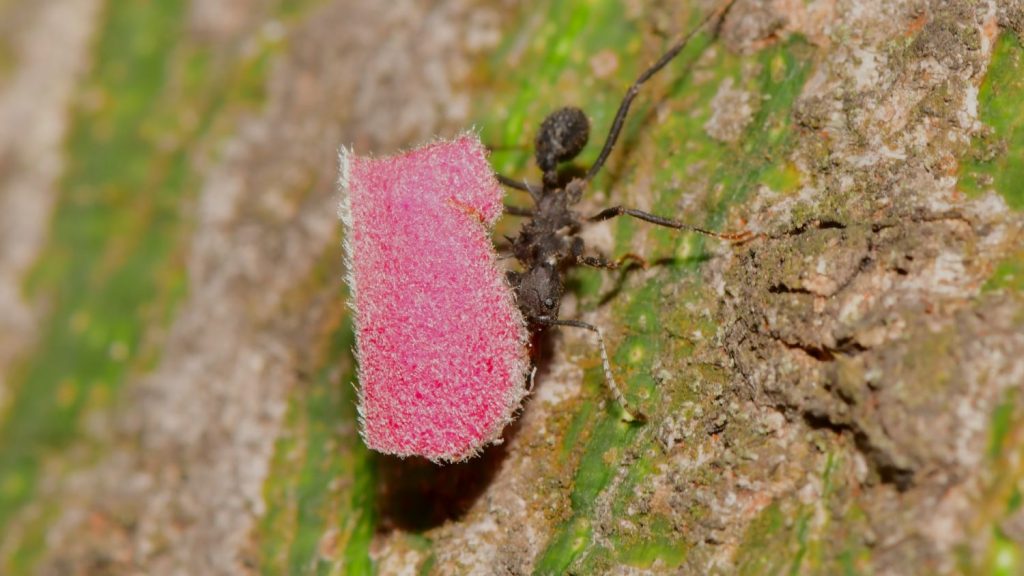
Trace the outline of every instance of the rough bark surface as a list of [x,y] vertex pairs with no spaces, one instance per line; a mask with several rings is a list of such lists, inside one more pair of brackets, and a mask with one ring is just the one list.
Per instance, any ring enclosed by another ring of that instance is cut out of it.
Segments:
[[[337,146],[380,155],[476,125],[505,175],[538,179],[528,148],[543,117],[560,105],[580,106],[603,137],[626,85],[667,46],[719,3],[603,0],[524,6],[505,1],[58,0],[0,0],[0,573],[87,574],[394,574],[1019,573],[1024,570],[1024,72],[1024,4],[1018,0],[737,0],[714,38],[705,32],[642,91],[618,149],[582,205],[585,212],[620,203],[722,230],[749,229],[756,237],[735,247],[626,220],[592,226],[587,243],[608,255],[643,254],[655,265],[619,273],[577,270],[562,313],[603,327],[621,386],[650,419],[642,426],[623,423],[603,387],[596,343],[570,330],[537,341],[534,393],[501,444],[466,464],[443,467],[368,453],[355,429],[351,328],[344,305],[335,187]],[[593,141],[579,163],[593,161],[599,147]]]

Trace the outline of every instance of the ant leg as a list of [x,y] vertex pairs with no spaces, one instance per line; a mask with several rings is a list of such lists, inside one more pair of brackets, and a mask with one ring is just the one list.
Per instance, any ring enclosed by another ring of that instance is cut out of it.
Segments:
[[629,88],[620,104],[603,147],[597,159],[588,171],[584,179],[586,182],[590,182],[602,168],[618,138],[632,102],[638,94],[641,86],[663,68],[681,52],[701,28],[719,14],[723,16],[732,6],[736,0],[729,0],[726,6],[707,15],[701,22],[666,51],[658,60],[639,76]]
[[642,423],[646,421],[646,417],[640,411],[631,409],[627,401],[615,382],[612,373],[610,364],[602,333],[597,327],[588,323],[576,320],[566,320],[543,318],[537,318],[537,322],[544,325],[582,328],[594,332],[597,336],[600,348],[605,380],[607,386],[624,414],[622,419],[627,422],[637,422]]
[[612,270],[618,269],[624,261],[631,260],[635,262],[641,267],[647,269],[649,265],[646,259],[634,253],[626,253],[614,261],[610,261],[602,256],[587,256],[581,255],[577,256],[577,263],[583,265]]
[[647,261],[642,257],[633,253],[629,253],[625,254],[614,261],[610,261],[602,255],[594,256],[589,256],[584,254],[585,246],[583,239],[577,236],[573,238],[570,248],[570,254],[577,264],[612,270],[617,269],[627,260],[632,260],[638,263],[642,268],[646,269],[648,265]]
[[507,204],[504,204],[504,213],[514,216],[529,217],[533,217],[534,213],[531,209],[521,207]]
[[740,243],[748,240],[753,237],[752,233],[746,230],[739,233],[719,233],[642,211],[620,206],[615,206],[603,210],[597,214],[588,218],[589,222],[597,222],[623,215],[628,215],[647,222],[661,226],[681,230],[690,231],[734,243]]
[[500,184],[513,189],[528,192],[535,201],[539,199],[541,192],[541,188],[534,184],[532,185],[526,181],[519,181],[503,175],[499,173],[495,173],[496,178]]

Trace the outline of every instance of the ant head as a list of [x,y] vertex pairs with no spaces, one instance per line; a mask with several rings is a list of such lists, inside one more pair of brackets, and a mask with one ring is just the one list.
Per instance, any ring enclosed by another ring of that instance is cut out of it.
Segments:
[[575,158],[585,146],[589,137],[589,121],[583,111],[574,107],[564,107],[548,115],[542,123],[535,141],[535,150],[537,164],[546,176],[555,171],[557,164]]
[[540,263],[529,269],[520,276],[517,291],[519,307],[527,318],[557,318],[564,289],[555,264]]

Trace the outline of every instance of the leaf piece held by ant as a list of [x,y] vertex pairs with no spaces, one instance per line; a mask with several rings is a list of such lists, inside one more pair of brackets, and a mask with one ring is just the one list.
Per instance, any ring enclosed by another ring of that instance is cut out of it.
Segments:
[[345,225],[347,277],[352,296],[359,364],[359,410],[362,436],[371,449],[401,456],[423,456],[435,461],[460,461],[477,454],[485,445],[497,441],[525,397],[528,362],[526,326],[504,275],[497,266],[497,255],[488,233],[503,210],[503,196],[477,135],[469,132],[451,141],[438,141],[400,155],[377,159],[357,156],[345,149],[340,150],[342,203],[338,211]]

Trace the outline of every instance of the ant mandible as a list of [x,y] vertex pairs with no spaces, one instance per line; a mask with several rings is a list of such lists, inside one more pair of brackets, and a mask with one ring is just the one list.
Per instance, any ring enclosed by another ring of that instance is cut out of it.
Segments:
[[505,186],[527,192],[533,201],[533,208],[507,206],[506,213],[528,218],[516,237],[510,239],[512,255],[522,264],[523,272],[508,272],[508,279],[516,296],[519,308],[533,333],[553,326],[583,328],[597,335],[606,385],[622,409],[624,420],[642,422],[646,418],[638,410],[631,409],[613,377],[603,335],[598,327],[583,321],[559,319],[559,310],[564,291],[563,276],[569,268],[582,265],[605,269],[617,269],[625,259],[644,260],[630,253],[615,261],[585,254],[585,242],[579,234],[585,224],[627,215],[660,226],[692,232],[732,242],[744,241],[750,237],[749,232],[733,234],[718,233],[639,210],[616,205],[584,218],[571,207],[580,201],[586,188],[605,164],[620,134],[631,105],[641,86],[677,56],[697,32],[719,13],[723,20],[734,1],[704,18],[698,25],[674,44],[630,86],[619,106],[610,130],[598,158],[582,177],[573,178],[563,185],[559,178],[558,165],[573,160],[589,141],[590,122],[583,111],[575,107],[564,107],[548,115],[542,123],[535,141],[535,160],[543,175],[541,185],[518,181],[498,174],[498,180]]

